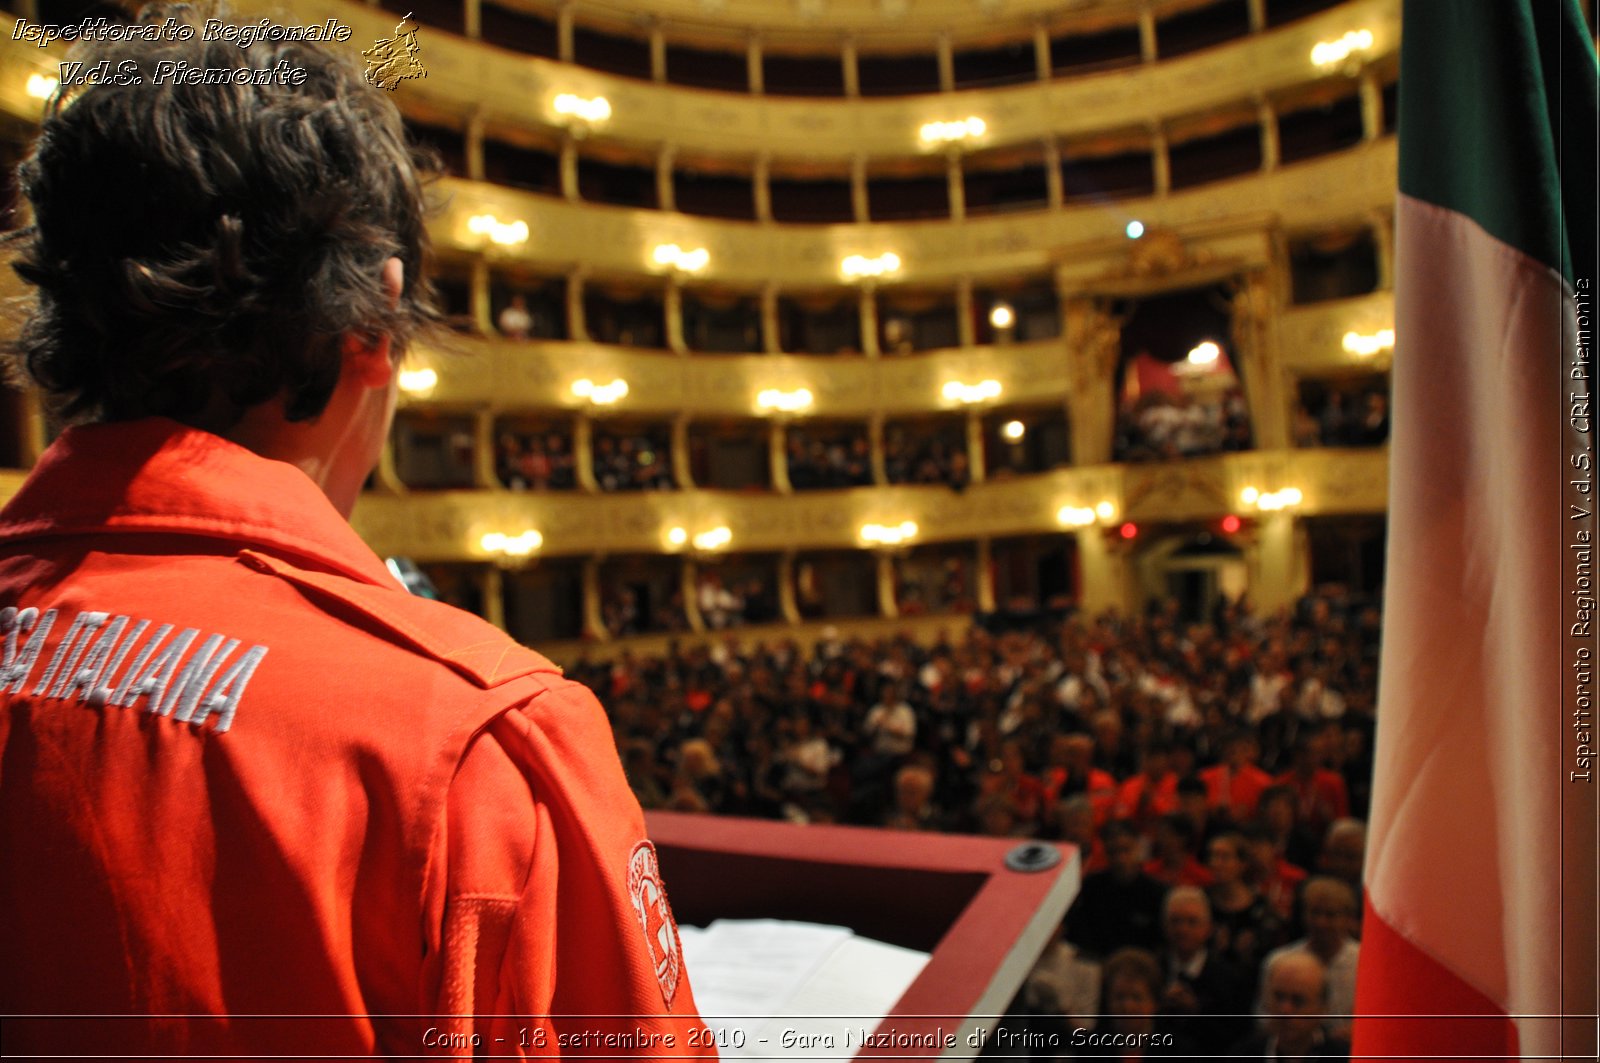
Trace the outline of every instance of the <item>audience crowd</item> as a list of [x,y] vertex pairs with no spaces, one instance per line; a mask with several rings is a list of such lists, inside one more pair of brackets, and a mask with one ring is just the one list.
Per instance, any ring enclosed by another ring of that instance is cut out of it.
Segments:
[[955,432],[921,431],[912,432],[897,428],[886,433],[884,448],[885,474],[890,484],[942,484],[960,492],[971,483],[970,461],[963,436]]
[[670,490],[676,487],[670,459],[669,441],[664,436],[641,432],[625,434],[596,433],[594,438],[593,469],[595,480],[600,490],[610,492],[645,490]]
[[496,450],[496,474],[500,483],[512,490],[573,489],[576,485],[574,456],[569,438],[561,432],[508,432],[501,432]]
[[1155,604],[1141,616],[1066,617],[1031,630],[990,633],[980,626],[927,647],[901,636],[874,642],[825,637],[808,653],[788,641],[741,647],[736,641],[574,666],[570,674],[594,687],[607,705],[628,778],[644,807],[1059,840],[1079,847],[1086,877],[1065,922],[1006,1023],[1055,1035],[1046,1057],[1092,1056],[1122,1033],[1143,1033],[1152,1059],[1250,1050],[1339,1055],[1348,1022],[1358,941],[1380,615],[1377,604],[1336,590],[1310,597],[1272,616],[1259,615],[1244,602],[1221,602],[1204,622],[1184,622],[1175,603]]
[[1253,444],[1247,404],[1243,393],[1235,388],[1211,397],[1202,398],[1184,394],[1150,393],[1119,411],[1114,442],[1114,458],[1122,462],[1159,461],[1250,449]]
[[1388,396],[1385,385],[1381,383],[1376,386],[1353,391],[1331,390],[1322,394],[1304,393],[1296,414],[1295,430],[1296,442],[1298,446],[1353,447],[1379,446],[1387,442],[1389,434]]
[[792,426],[786,433],[786,457],[790,484],[796,490],[828,489],[872,485],[873,475],[869,441],[865,435],[837,435],[826,438]]

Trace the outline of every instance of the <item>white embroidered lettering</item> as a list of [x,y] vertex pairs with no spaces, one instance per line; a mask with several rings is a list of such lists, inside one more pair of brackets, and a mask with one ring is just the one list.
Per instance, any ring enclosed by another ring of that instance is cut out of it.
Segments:
[[3,657],[0,657],[0,677],[7,673],[15,657],[19,610],[13,605],[0,610],[0,636],[4,637]]
[[107,702],[113,705],[126,705],[130,690],[144,665],[156,648],[173,628],[172,624],[162,624],[141,648]]
[[26,684],[33,666],[37,661],[49,632],[55,621],[58,611],[52,607],[42,614],[34,607],[22,611],[17,617],[18,629],[31,625],[32,632],[27,641],[17,653],[8,656],[9,662],[4,676],[0,678],[0,687],[14,694],[20,692]]
[[51,694],[53,698],[65,697],[75,700],[92,699],[91,692],[95,690],[105,669],[107,660],[130,620],[125,614],[115,617],[89,648],[75,671],[64,672]]
[[220,634],[212,634],[183,666],[162,700],[158,712],[159,716],[173,715],[176,707],[175,719],[186,723],[191,719],[198,701],[212,677],[223,663],[239,645],[239,640],[231,639],[218,651],[224,637]]
[[114,702],[112,697],[113,691],[111,686],[123,661],[144,632],[150,626],[151,620],[145,619],[137,622],[129,635],[119,646],[109,662],[102,671],[94,687],[90,689],[87,699],[89,704],[99,706]]
[[225,671],[217,681],[216,685],[202,701],[191,722],[198,726],[213,712],[219,713],[215,729],[216,733],[224,733],[230,728],[240,699],[255,670],[268,651],[268,647],[260,644],[254,646],[242,657]]
[[[44,694],[59,671],[63,680],[71,674],[94,634],[107,619],[108,614],[103,612],[80,612],[74,618],[33,693],[37,696]],[[46,696],[59,696],[59,688],[62,684],[58,683],[58,692]]]
[[185,628],[173,641],[162,648],[152,657],[138,679],[133,684],[127,697],[119,703],[123,707],[132,708],[142,696],[150,695],[146,711],[155,712],[160,705],[168,685],[177,670],[182,658],[199,634],[199,628]]

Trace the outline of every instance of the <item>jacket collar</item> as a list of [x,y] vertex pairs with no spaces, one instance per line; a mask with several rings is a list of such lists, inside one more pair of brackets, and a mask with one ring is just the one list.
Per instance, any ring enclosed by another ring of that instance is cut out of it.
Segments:
[[47,450],[12,500],[0,512],[0,543],[77,534],[162,533],[215,538],[327,569],[376,585],[394,587],[397,581],[310,478],[293,465],[264,457],[218,436],[160,417],[136,421],[71,427]]

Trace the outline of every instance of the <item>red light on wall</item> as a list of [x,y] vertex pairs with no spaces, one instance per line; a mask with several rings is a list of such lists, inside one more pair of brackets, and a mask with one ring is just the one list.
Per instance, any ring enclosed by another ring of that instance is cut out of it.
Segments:
[[1138,528],[1136,524],[1129,522],[1121,525],[1119,532],[1120,536],[1126,540],[1130,540],[1136,537],[1138,533]]
[[1237,515],[1229,514],[1222,519],[1221,524],[1221,529],[1228,534],[1233,534],[1238,532],[1243,523]]

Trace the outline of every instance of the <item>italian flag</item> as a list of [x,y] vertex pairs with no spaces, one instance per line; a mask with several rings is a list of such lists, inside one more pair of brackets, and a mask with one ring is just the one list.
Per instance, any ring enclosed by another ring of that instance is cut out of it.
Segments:
[[1593,621],[1596,454],[1589,396],[1595,255],[1596,56],[1575,0],[1405,0],[1401,57],[1393,425],[1387,571],[1374,790],[1353,1057],[1594,1058],[1596,929]]

